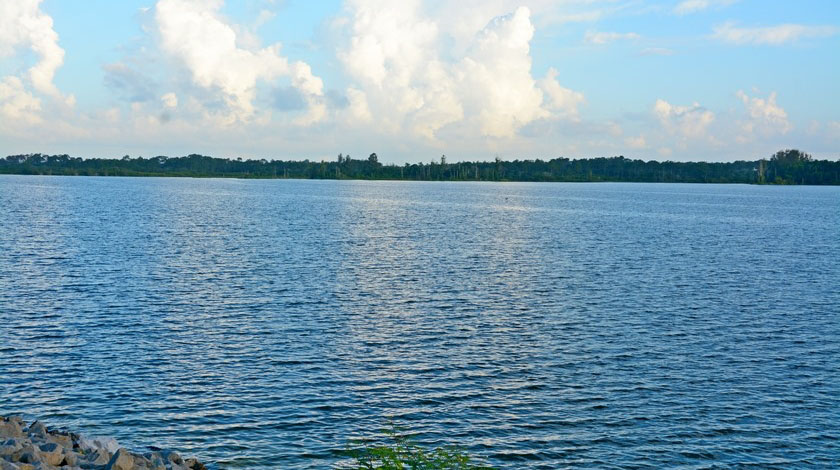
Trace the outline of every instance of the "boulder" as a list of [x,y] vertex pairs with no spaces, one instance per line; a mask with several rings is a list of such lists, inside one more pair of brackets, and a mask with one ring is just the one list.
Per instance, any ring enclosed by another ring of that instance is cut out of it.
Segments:
[[194,458],[189,458],[185,460],[185,465],[191,470],[207,470],[206,466]]
[[47,438],[48,442],[53,442],[59,445],[64,448],[70,449],[73,448],[73,441],[70,435],[64,433],[52,432]]
[[49,464],[45,462],[42,461],[37,463],[34,466],[35,470],[59,470],[58,467]]
[[125,448],[120,448],[113,456],[107,464],[106,470],[132,470],[135,468],[134,463],[134,458]]
[[94,450],[86,455],[86,461],[95,465],[106,465],[110,461],[111,457],[107,450],[103,449],[97,449],[99,450]]
[[6,440],[0,446],[0,457],[10,457],[14,454],[22,449],[23,445],[21,440],[15,438]]
[[31,437],[46,438],[47,434],[47,430],[45,425],[39,421],[35,421],[28,429],[27,434]]
[[165,460],[177,465],[183,465],[184,463],[183,459],[177,452],[173,451],[165,451],[161,454]]
[[20,470],[20,467],[15,464],[2,459],[0,459],[0,470]]
[[63,447],[58,444],[51,442],[52,443],[41,444],[39,447],[40,453],[43,461],[53,466],[59,466],[64,459]]
[[0,438],[21,438],[24,436],[23,431],[23,425],[22,420],[15,419],[11,418],[3,418],[0,422]]
[[65,448],[64,453],[64,459],[62,463],[62,466],[76,467],[78,463],[79,458],[79,454],[69,449]]
[[160,452],[151,452],[143,455],[145,459],[147,468],[151,470],[165,470],[166,466],[165,461]]
[[11,460],[14,462],[18,462],[26,464],[34,464],[41,460],[38,452],[30,443],[26,443],[20,450],[13,454]]

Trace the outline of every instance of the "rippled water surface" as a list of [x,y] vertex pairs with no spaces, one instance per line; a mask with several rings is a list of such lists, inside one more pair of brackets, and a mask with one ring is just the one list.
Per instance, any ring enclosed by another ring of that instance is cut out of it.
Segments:
[[325,469],[341,463],[348,439],[372,435],[392,420],[416,432],[421,442],[459,444],[501,469],[708,468],[837,468],[840,461],[840,188],[641,184],[537,184],[273,181],[2,176],[0,184],[0,413],[21,413],[92,435],[112,435],[129,447],[171,446],[217,463],[217,468]]

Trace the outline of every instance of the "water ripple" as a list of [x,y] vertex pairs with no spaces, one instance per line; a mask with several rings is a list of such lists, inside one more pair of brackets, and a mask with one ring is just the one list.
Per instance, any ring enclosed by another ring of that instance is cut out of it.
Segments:
[[20,413],[95,435],[112,435],[128,446],[169,445],[223,468],[314,469],[346,464],[341,454],[350,439],[373,437],[392,420],[411,429],[423,443],[461,445],[501,469],[834,468],[840,463],[838,411],[840,401],[840,191],[836,188],[621,184],[474,184],[29,177],[0,177],[0,414]]

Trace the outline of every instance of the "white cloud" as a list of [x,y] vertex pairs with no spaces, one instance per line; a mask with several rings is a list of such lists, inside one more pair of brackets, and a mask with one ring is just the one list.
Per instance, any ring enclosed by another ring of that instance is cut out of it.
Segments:
[[477,34],[474,46],[459,66],[459,76],[463,82],[462,96],[467,96],[469,108],[479,110],[482,134],[495,137],[512,137],[519,127],[539,118],[546,117],[550,114],[542,107],[543,96],[531,74],[530,40],[533,36],[534,28],[530,20],[530,10],[521,6],[514,13],[496,18]]
[[832,26],[789,24],[765,27],[738,27],[732,21],[715,27],[712,36],[715,39],[734,44],[741,45],[751,44],[756,45],[779,45],[807,38],[829,37],[837,34],[839,28]]
[[559,73],[556,69],[550,68],[546,76],[537,82],[539,86],[548,100],[547,107],[562,117],[578,120],[579,116],[578,107],[586,101],[583,94],[564,87],[555,79]]
[[463,108],[457,97],[450,67],[437,56],[437,23],[422,17],[419,1],[402,2],[354,0],[348,3],[353,12],[351,37],[347,48],[338,54],[348,73],[358,83],[348,91],[353,118],[365,120],[374,114],[383,130],[396,132],[406,126],[418,134],[430,138],[444,125],[460,120],[463,116]]
[[786,111],[777,104],[777,93],[772,91],[766,99],[755,97],[751,97],[739,90],[736,95],[743,102],[749,118],[741,124],[743,134],[737,139],[742,142],[751,140],[755,134],[763,136],[768,136],[788,133],[793,127],[789,121]]
[[[290,77],[293,85],[306,96],[312,108],[319,108],[324,89],[321,79],[313,75],[309,66],[302,62],[291,63],[280,54],[280,44],[253,50],[240,47],[236,29],[217,14],[224,0],[161,0],[156,5],[156,19],[163,50],[183,62],[196,84],[207,89],[220,90],[231,111],[228,122],[251,119],[255,111],[253,104],[258,81],[271,82],[281,77]],[[315,111],[307,121],[321,117],[322,113]]]
[[724,7],[732,4],[739,0],[684,0],[675,6],[674,13],[680,15],[684,15],[694,13],[713,7]]
[[23,74],[0,77],[0,114],[9,122],[3,127],[40,123],[43,103],[39,95],[46,95],[62,106],[73,106],[76,100],[72,95],[64,96],[53,83],[56,72],[63,65],[65,51],[58,44],[59,37],[53,28],[53,19],[40,9],[41,0],[0,1],[0,58],[16,56],[21,50],[34,53],[38,60]]
[[42,0],[16,0],[0,2],[0,57],[13,55],[16,49],[22,47],[30,49],[39,56],[39,61],[28,70],[29,79],[36,90],[54,97],[61,97],[60,93],[53,83],[53,79],[57,70],[63,65],[65,51],[58,45],[58,35],[53,28],[53,19],[39,8]]
[[639,34],[631,32],[626,33],[610,32],[601,32],[589,31],[584,35],[584,40],[589,43],[598,45],[602,45],[621,40],[633,40],[641,38]]
[[8,76],[0,80],[0,114],[3,118],[0,127],[4,121],[10,124],[18,124],[22,122],[28,124],[34,124],[41,121],[39,114],[41,107],[41,101],[26,90],[21,80],[17,77],[12,76]]
[[685,138],[695,139],[702,138],[707,136],[706,131],[710,124],[714,121],[715,117],[713,112],[702,107],[697,102],[690,106],[675,106],[662,99],[658,99],[655,104],[653,111],[667,131],[673,134],[677,134]]
[[[414,0],[398,4],[381,0],[350,0],[349,5],[351,12],[349,46],[338,55],[354,82],[347,94],[350,105],[345,117],[356,120],[376,119],[380,130],[391,133],[406,132],[434,142],[445,127],[451,126],[460,132],[475,133],[490,137],[511,138],[523,126],[535,120],[552,116],[576,116],[582,95],[559,86],[556,69],[538,83],[531,72],[530,42],[534,33],[529,9],[522,7],[509,14],[498,16],[466,35],[463,29],[467,23],[473,24],[477,10],[473,9],[467,17],[473,20],[463,22],[453,30],[443,26],[453,15],[445,15],[438,21],[426,16],[422,2]],[[443,7],[449,12],[455,7],[450,4]]]

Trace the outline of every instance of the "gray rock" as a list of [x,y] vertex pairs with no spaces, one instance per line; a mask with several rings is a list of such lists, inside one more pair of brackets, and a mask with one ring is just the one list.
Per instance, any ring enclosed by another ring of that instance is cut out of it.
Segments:
[[22,448],[13,455],[11,460],[14,462],[18,462],[26,464],[34,464],[40,460],[38,451],[29,443],[26,443]]
[[0,423],[0,437],[4,437],[21,438],[24,436],[23,431],[23,425],[22,421],[13,419],[4,419]]
[[23,445],[20,439],[7,439],[0,447],[0,457],[10,457],[17,452],[22,449]]
[[0,470],[20,470],[20,467],[13,463],[0,459]]
[[42,461],[35,464],[35,470],[58,470],[58,467],[54,466]]
[[39,421],[35,421],[29,428],[27,432],[30,437],[40,437],[45,438],[47,435],[47,430],[45,425]]
[[59,466],[64,459],[63,447],[55,443],[46,443],[39,446],[40,453],[43,461],[53,466]]
[[113,456],[108,463],[106,470],[134,470],[134,458],[126,449],[120,448]]
[[173,451],[162,451],[162,455],[165,460],[178,465],[183,465],[184,462],[181,456],[177,452]]
[[66,448],[64,450],[64,462],[65,466],[74,467],[78,465],[79,455],[75,452]]
[[47,442],[53,442],[59,445],[64,448],[71,449],[73,448],[73,443],[72,439],[69,434],[57,433],[51,433],[47,438]]
[[160,452],[153,452],[147,453],[144,456],[147,463],[147,467],[151,470],[165,470],[166,466],[165,461]]
[[95,450],[86,455],[86,460],[91,463],[95,465],[106,465],[110,461],[111,457],[107,450],[103,449],[98,449],[100,450]]

